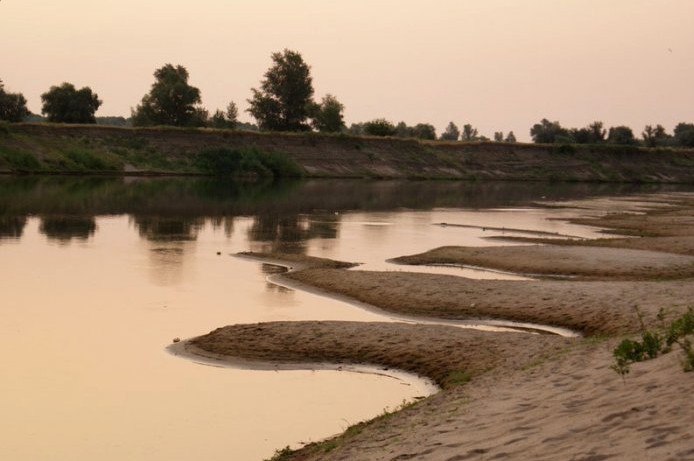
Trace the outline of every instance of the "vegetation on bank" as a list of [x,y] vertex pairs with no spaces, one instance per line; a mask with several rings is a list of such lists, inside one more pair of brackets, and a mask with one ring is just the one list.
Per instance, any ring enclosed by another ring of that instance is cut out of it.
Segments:
[[[630,182],[694,182],[694,151],[669,148],[650,148],[604,144],[589,145],[567,144],[538,145],[521,143],[425,141],[349,135],[344,133],[284,132],[254,132],[237,130],[163,126],[139,128],[34,123],[12,124],[0,122],[0,173],[133,174],[185,174],[290,177],[305,175],[315,177],[498,180]],[[251,160],[249,150],[255,149],[257,162]],[[221,157],[215,158],[209,149]]]
[[[12,122],[27,121],[46,121],[64,123],[97,123],[121,126],[157,126],[202,127],[225,129],[239,128],[275,132],[317,132],[448,141],[488,141],[516,143],[516,136],[512,130],[506,134],[502,131],[494,132],[491,139],[483,135],[470,123],[463,124],[462,131],[452,120],[439,137],[433,124],[421,122],[411,126],[403,121],[395,124],[384,118],[378,118],[346,127],[344,120],[344,106],[334,95],[326,94],[319,103],[314,98],[313,80],[310,67],[299,52],[287,49],[271,54],[272,64],[263,77],[258,88],[251,88],[252,97],[246,100],[250,107],[246,110],[255,120],[256,125],[238,121],[238,107],[231,100],[224,111],[218,109],[212,114],[202,106],[201,90],[189,83],[189,73],[183,65],[166,64],[154,71],[155,81],[128,118],[120,117],[96,117],[95,113],[102,102],[89,86],[78,90],[68,81],[53,87],[41,96],[43,103],[41,111],[45,118],[29,112],[23,94],[6,92],[0,80],[0,120]],[[567,145],[576,144],[603,144],[652,147],[694,147],[694,123],[679,122],[670,135],[662,125],[646,125],[638,137],[630,127],[621,125],[605,128],[602,121],[595,121],[583,128],[565,128],[557,121],[551,121],[546,118],[530,127],[530,134],[534,143]]]

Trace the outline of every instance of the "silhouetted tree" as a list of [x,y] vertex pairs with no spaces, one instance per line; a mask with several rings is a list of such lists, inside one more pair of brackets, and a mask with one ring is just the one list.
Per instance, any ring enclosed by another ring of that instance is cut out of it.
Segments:
[[345,127],[343,115],[344,105],[337,100],[337,98],[330,94],[326,94],[322,99],[321,103],[313,105],[312,124],[314,128],[321,132],[341,132]]
[[632,129],[626,126],[619,126],[615,127],[610,127],[608,134],[608,142],[612,144],[629,145],[633,145],[637,144],[636,138],[634,136]]
[[434,126],[430,124],[424,123],[418,123],[413,129],[414,133],[414,137],[419,139],[436,140],[436,131]]
[[50,122],[65,123],[77,123],[92,124],[96,123],[95,113],[102,103],[97,94],[93,92],[88,86],[77,90],[73,84],[65,82],[59,86],[52,86],[49,91],[41,95],[42,103],[43,101],[42,113],[45,114]]
[[457,141],[460,136],[460,131],[458,127],[451,120],[445,130],[441,135],[440,139],[442,140]]
[[540,123],[533,125],[530,131],[531,137],[535,143],[571,142],[571,137],[569,131],[561,126],[558,121],[552,122],[546,119],[542,119]]
[[694,124],[681,122],[677,125],[674,130],[674,137],[677,145],[685,147],[694,147]]
[[595,144],[604,142],[606,137],[607,133],[603,126],[603,122],[599,121],[595,121],[587,127],[590,132],[590,137],[589,143]]
[[465,124],[463,127],[461,138],[464,141],[473,141],[478,139],[478,131],[475,127],[474,129],[471,124]]
[[387,120],[383,118],[380,118],[364,123],[364,133],[368,135],[377,136],[393,136],[396,131],[395,127],[392,123]]
[[226,113],[218,109],[209,119],[208,126],[212,128],[223,129],[232,129],[236,128],[238,111],[236,106],[234,102],[230,102],[227,108]]
[[30,114],[26,106],[26,98],[20,93],[9,93],[5,91],[3,82],[0,79],[0,120],[12,122],[19,122],[21,121]]
[[306,120],[309,118],[314,91],[309,67],[298,52],[286,49],[282,52],[272,53],[273,64],[264,75],[260,90],[252,88],[253,96],[249,101],[250,107],[248,111],[257,121],[261,129],[277,131],[306,131],[311,130]]
[[504,139],[503,132],[495,132],[494,135],[494,141],[497,142],[503,142]]
[[200,126],[203,122],[202,118],[205,114],[198,105],[201,101],[200,90],[188,84],[189,74],[185,67],[178,65],[167,64],[154,71],[155,81],[152,85],[149,93],[144,96],[140,104],[132,112],[133,126],[167,125],[176,126]]
[[517,141],[515,134],[514,135],[513,131],[510,131],[506,137],[505,142],[510,143],[516,143]]
[[413,128],[407,125],[404,121],[400,121],[396,126],[394,136],[404,138],[410,137],[414,137],[414,135]]
[[670,137],[666,132],[664,127],[659,124],[654,127],[650,125],[646,125],[642,133],[642,137],[646,146],[649,147],[654,147],[664,145]]

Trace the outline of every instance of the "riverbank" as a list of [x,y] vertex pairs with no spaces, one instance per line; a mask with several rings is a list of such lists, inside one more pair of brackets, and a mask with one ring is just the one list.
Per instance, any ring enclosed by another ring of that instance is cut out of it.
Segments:
[[0,173],[104,174],[151,175],[182,174],[201,174],[194,160],[202,149],[216,147],[251,147],[284,155],[299,165],[307,177],[354,178],[402,178],[488,180],[694,183],[694,150],[650,149],[627,146],[603,145],[545,145],[514,143],[422,141],[411,139],[363,137],[309,133],[267,133],[205,129],[152,128],[129,128],[81,125],[32,124],[5,124],[0,131]]
[[[689,397],[692,375],[682,372],[677,352],[634,366],[625,381],[610,368],[614,360],[611,352],[621,337],[638,332],[641,327],[635,306],[647,325],[655,325],[657,312],[664,306],[671,317],[690,306],[692,279],[664,280],[658,270],[669,271],[667,264],[646,277],[652,280],[613,280],[598,261],[583,258],[585,274],[603,280],[471,281],[452,276],[395,272],[370,272],[332,268],[310,258],[296,257],[289,265],[303,264],[303,270],[289,273],[284,277],[330,293],[335,293],[394,312],[446,318],[501,318],[570,327],[588,336],[582,339],[502,333],[485,333],[422,325],[341,324],[330,322],[280,323],[226,327],[195,340],[205,342],[208,349],[231,355],[261,354],[254,358],[295,361],[314,359],[377,363],[431,376],[445,388],[442,392],[394,414],[357,427],[336,438],[281,455],[278,459],[380,460],[385,459],[579,459],[586,460],[623,459],[692,459],[694,405]],[[637,240],[649,252],[665,246],[666,238],[677,238],[678,246],[662,258],[692,253],[686,243],[692,232],[689,218],[694,214],[694,198],[685,194],[650,196],[651,202],[638,203],[618,214],[607,213],[614,206],[595,208],[590,202],[556,205],[582,210],[578,219],[599,227],[646,237],[601,239],[604,245],[619,249],[621,241],[630,249]],[[466,379],[452,383],[444,378],[452,371]],[[639,268],[638,254],[628,251],[628,259]],[[529,258],[544,247],[525,247]],[[563,245],[583,245],[587,243],[566,238]],[[550,257],[544,259],[548,273],[555,263]],[[281,253],[263,256],[282,260]],[[427,262],[440,263],[432,254]]]

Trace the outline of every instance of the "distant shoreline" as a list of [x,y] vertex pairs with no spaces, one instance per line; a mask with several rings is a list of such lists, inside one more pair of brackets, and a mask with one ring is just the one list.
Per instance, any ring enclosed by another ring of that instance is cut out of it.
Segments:
[[251,147],[285,155],[300,166],[307,178],[430,179],[476,180],[624,183],[694,183],[694,149],[649,148],[603,144],[597,145],[560,145],[490,142],[429,141],[387,137],[364,137],[341,134],[253,132],[249,131],[162,127],[152,128],[134,128],[98,125],[65,125],[41,123],[3,124],[0,134],[0,174],[106,175],[115,176],[207,176],[194,166],[194,160],[202,149],[214,147],[241,148]]

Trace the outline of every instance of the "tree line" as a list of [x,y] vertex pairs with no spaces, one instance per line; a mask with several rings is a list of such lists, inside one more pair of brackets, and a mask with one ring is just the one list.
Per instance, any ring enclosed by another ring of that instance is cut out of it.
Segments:
[[[117,125],[150,126],[207,127],[221,129],[237,128],[297,132],[313,131],[365,135],[452,141],[492,141],[470,124],[464,124],[461,130],[452,120],[441,135],[437,136],[435,127],[428,123],[419,123],[411,127],[404,122],[394,124],[383,117],[345,127],[344,106],[334,95],[327,94],[319,102],[314,99],[313,81],[309,67],[298,52],[287,49],[271,54],[272,64],[265,73],[258,88],[252,88],[247,111],[256,121],[256,126],[238,121],[238,107],[231,100],[223,110],[218,109],[212,114],[201,105],[201,91],[189,83],[189,74],[186,68],[180,65],[167,64],[155,70],[154,81],[149,91],[131,111],[131,117],[95,117],[96,112],[103,102],[89,86],[79,89],[67,82],[52,87],[42,95],[42,113],[48,121],[58,123],[97,123]],[[646,125],[638,139],[630,127],[624,126],[605,128],[602,122],[596,121],[583,128],[564,128],[558,122],[544,119],[531,127],[530,134],[534,143],[645,145],[649,147],[694,146],[694,124],[681,122],[670,135],[662,125]],[[0,120],[11,122],[45,120],[27,110],[23,94],[7,92],[0,79]],[[493,135],[493,141],[512,143],[517,141],[512,130],[506,134],[497,131]]]

